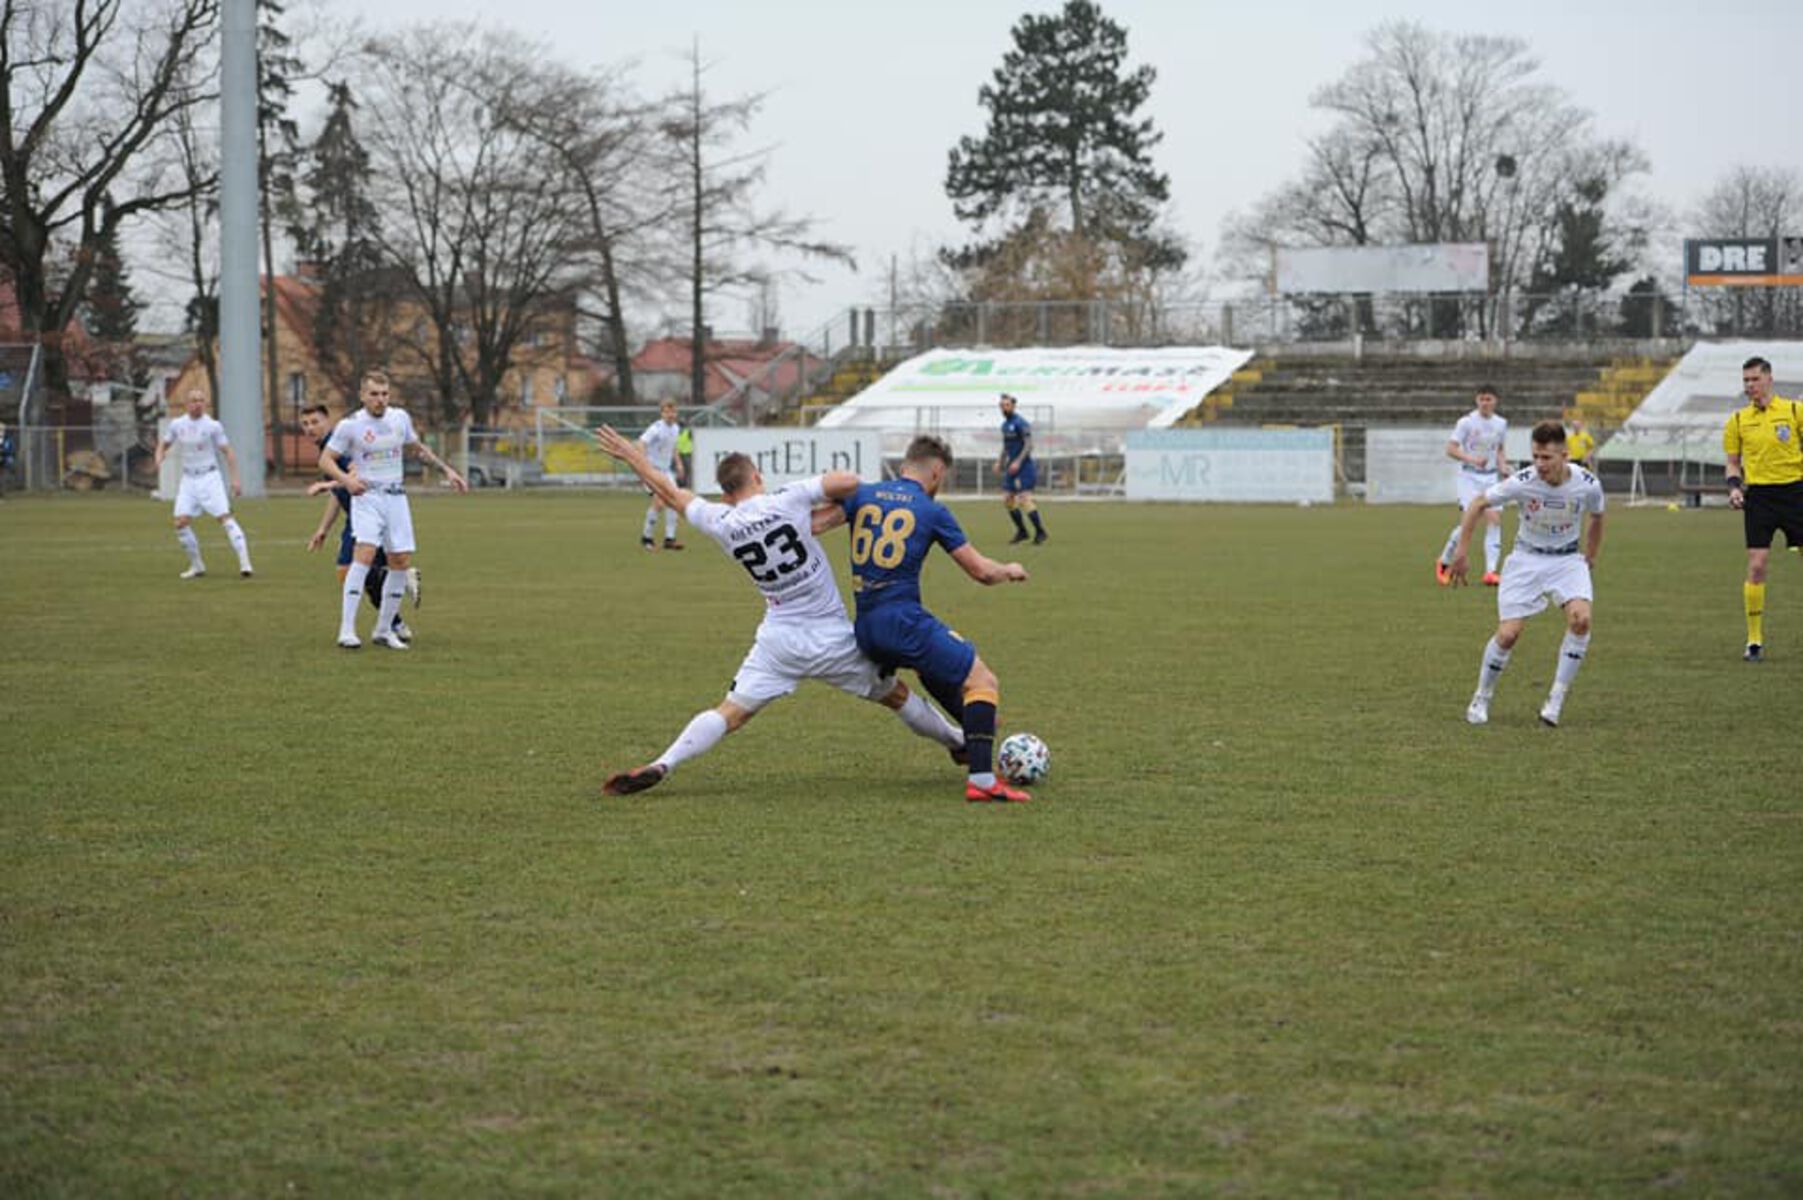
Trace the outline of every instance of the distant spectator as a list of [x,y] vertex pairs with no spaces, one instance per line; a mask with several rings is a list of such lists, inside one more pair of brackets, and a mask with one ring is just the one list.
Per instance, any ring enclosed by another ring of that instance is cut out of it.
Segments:
[[0,496],[3,496],[9,481],[16,455],[16,442],[13,434],[4,422],[0,422]]
[[691,428],[683,425],[677,440],[677,452],[679,457],[682,474],[684,479],[693,479],[693,452],[694,446]]
[[1594,473],[1596,469],[1595,459],[1598,443],[1594,435],[1589,432],[1582,417],[1572,413],[1566,421],[1567,433],[1567,445],[1569,461],[1585,467]]

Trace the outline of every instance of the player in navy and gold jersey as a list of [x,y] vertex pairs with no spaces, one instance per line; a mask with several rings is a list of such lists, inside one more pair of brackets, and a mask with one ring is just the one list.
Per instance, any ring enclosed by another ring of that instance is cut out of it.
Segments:
[[943,440],[923,435],[912,440],[897,480],[862,484],[842,502],[840,515],[851,524],[851,564],[857,612],[854,630],[860,649],[882,667],[915,669],[925,687],[963,727],[968,764],[966,800],[1020,802],[1031,796],[997,779],[992,767],[1000,684],[973,646],[928,612],[920,600],[920,571],[934,545],[942,546],[969,576],[984,585],[1027,580],[1027,571],[1018,563],[999,563],[984,556],[970,544],[952,513],[934,499],[952,464],[952,452]]
[[1775,534],[1782,529],[1791,548],[1803,545],[1803,404],[1774,395],[1771,362],[1756,355],[1743,363],[1743,390],[1750,403],[1729,416],[1724,431],[1730,506],[1743,510],[1747,568],[1743,591],[1747,636],[1744,659],[1751,664],[1764,661],[1763,612],[1770,550]]
[[1002,478],[1005,505],[1017,531],[1009,541],[1013,544],[1027,541],[1028,534],[1022,518],[1023,512],[1031,518],[1035,531],[1033,538],[1035,545],[1047,541],[1047,533],[1033,497],[1037,477],[1036,464],[1032,456],[1032,436],[1030,423],[1016,412],[1017,402],[1013,395],[1002,394],[999,404],[1003,417],[1001,428],[1004,449],[997,463],[997,472]]

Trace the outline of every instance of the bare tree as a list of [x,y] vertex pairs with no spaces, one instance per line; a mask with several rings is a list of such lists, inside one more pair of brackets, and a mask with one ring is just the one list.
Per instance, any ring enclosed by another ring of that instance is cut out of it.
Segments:
[[538,75],[507,95],[504,119],[536,139],[561,167],[560,185],[572,190],[585,224],[582,233],[571,246],[571,265],[585,267],[584,289],[598,299],[599,307],[581,314],[599,322],[603,354],[613,365],[616,392],[625,403],[636,403],[626,305],[630,297],[644,298],[659,290],[672,272],[671,243],[666,230],[673,208],[668,144],[658,136],[657,110],[633,94],[620,71],[581,73],[554,64],[542,64]]
[[[1520,38],[1438,34],[1412,22],[1395,22],[1378,27],[1368,38],[1367,55],[1341,78],[1317,90],[1313,103],[1338,118],[1329,132],[1309,142],[1303,174],[1225,224],[1224,257],[1229,267],[1265,269],[1271,246],[1483,241],[1490,246],[1493,288],[1503,294],[1534,279],[1547,280],[1554,264],[1570,264],[1578,278],[1592,279],[1630,245],[1640,218],[1625,185],[1648,168],[1644,156],[1628,143],[1597,138],[1590,113],[1572,104],[1560,90],[1537,80],[1539,65]],[[1561,234],[1585,225],[1570,219],[1574,210],[1586,207],[1602,217],[1602,226],[1583,262]]]
[[755,197],[766,176],[769,150],[733,151],[735,137],[748,129],[764,100],[760,94],[720,102],[708,99],[703,80],[708,69],[697,39],[690,50],[690,86],[671,98],[662,131],[682,159],[681,183],[674,207],[685,230],[691,338],[691,402],[701,404],[705,399],[706,299],[713,293],[759,286],[776,273],[764,264],[748,262],[744,255],[757,250],[774,251],[795,259],[833,261],[855,266],[850,248],[813,237],[814,220],[756,208]]
[[[1796,169],[1741,165],[1729,170],[1698,203],[1692,218],[1695,235],[1706,237],[1772,238],[1803,233],[1803,177]],[[1716,328],[1735,333],[1795,335],[1803,331],[1803,288],[1735,288],[1702,293],[1700,306]]]
[[487,423],[515,349],[562,292],[564,252],[580,234],[568,191],[557,185],[564,169],[542,142],[505,117],[548,56],[545,50],[505,33],[478,31],[474,26],[441,24],[413,29],[369,47],[377,67],[366,112],[372,116],[368,143],[384,214],[378,231],[384,253],[401,271],[431,320],[430,336],[410,341],[432,377],[445,418],[461,416],[463,395],[476,422]]
[[[177,115],[210,99],[208,77],[194,68],[218,32],[218,0],[165,0],[132,6],[128,18],[124,0],[74,0],[70,3],[0,0],[0,173],[6,213],[0,227],[0,265],[12,279],[25,329],[43,338],[47,382],[53,394],[67,393],[68,377],[59,336],[82,303],[101,244],[134,217],[179,203],[194,192],[194,182],[179,171],[166,151]],[[55,278],[51,268],[59,243],[72,251],[67,277]]]

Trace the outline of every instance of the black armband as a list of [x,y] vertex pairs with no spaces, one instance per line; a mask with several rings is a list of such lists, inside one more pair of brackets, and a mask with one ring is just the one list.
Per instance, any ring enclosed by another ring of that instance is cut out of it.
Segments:
[[1743,481],[1741,477],[1731,475],[1726,477],[1726,484],[1730,490],[1743,489]]

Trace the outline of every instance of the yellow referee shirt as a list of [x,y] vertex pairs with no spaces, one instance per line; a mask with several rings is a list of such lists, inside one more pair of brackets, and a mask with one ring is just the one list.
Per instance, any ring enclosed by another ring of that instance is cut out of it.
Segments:
[[1733,413],[1725,426],[1723,443],[1726,454],[1741,456],[1744,481],[1749,485],[1783,484],[1803,480],[1803,404],[1774,395],[1764,410],[1751,403]]
[[1587,459],[1596,449],[1596,439],[1587,429],[1569,433],[1567,439],[1568,454],[1570,461],[1580,463]]

